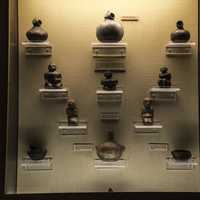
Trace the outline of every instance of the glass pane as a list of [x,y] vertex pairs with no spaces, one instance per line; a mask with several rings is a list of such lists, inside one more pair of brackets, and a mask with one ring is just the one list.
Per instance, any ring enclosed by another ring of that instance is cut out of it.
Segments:
[[[18,11],[15,1],[10,1],[10,31],[9,98],[6,188],[8,193],[106,192],[110,191],[119,192],[200,192],[199,167],[198,76],[198,0],[170,0],[166,1],[156,0],[137,0],[133,1],[125,0],[111,1],[103,0],[99,1],[95,0],[75,1],[57,0],[18,0]],[[19,40],[16,47],[16,35]]]

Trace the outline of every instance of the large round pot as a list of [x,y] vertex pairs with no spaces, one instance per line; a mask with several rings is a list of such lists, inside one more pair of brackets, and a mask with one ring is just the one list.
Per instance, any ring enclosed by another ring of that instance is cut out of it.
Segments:
[[122,40],[124,34],[124,30],[121,24],[120,23],[115,21],[115,17],[114,13],[108,12],[105,16],[105,21],[97,27],[96,32],[97,39],[101,42],[105,42],[103,43],[109,42],[107,43],[112,42],[110,43],[118,42]]
[[26,34],[27,38],[32,42],[43,42],[47,40],[48,38],[48,34],[42,27],[41,29],[42,21],[39,19],[33,19],[32,23],[33,25],[33,26]]
[[177,30],[175,32],[171,33],[171,41],[177,43],[184,43],[189,41],[190,39],[190,32],[184,29],[184,25],[183,21],[178,21],[176,25],[177,25]]

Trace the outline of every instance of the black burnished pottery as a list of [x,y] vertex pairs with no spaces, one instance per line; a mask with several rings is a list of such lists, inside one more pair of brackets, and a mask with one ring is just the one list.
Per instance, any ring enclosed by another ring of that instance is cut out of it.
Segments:
[[115,21],[115,14],[110,12],[107,12],[107,13],[104,18],[105,18],[105,21],[97,27],[96,32],[97,39],[101,42],[108,43],[118,42],[122,40],[124,34],[124,30],[121,24],[120,23]]
[[175,32],[171,33],[171,41],[175,42],[176,43],[184,43],[189,41],[190,39],[190,32],[184,29],[184,25],[183,21],[178,21],[177,24],[177,30]]
[[96,147],[96,152],[99,158],[103,161],[107,162],[111,162],[120,160],[121,157],[125,149],[125,147],[117,143],[114,139],[114,134],[113,132],[109,132],[109,140],[104,143],[97,146]]
[[48,38],[48,33],[41,27],[42,23],[43,22],[39,19],[34,18],[32,22],[33,26],[26,34],[27,38],[32,42],[45,42]]
[[28,149],[27,153],[31,159],[32,160],[43,160],[45,157],[47,153],[47,150],[41,146],[35,145],[30,145],[29,150]]
[[145,98],[143,102],[143,106],[141,114],[143,124],[146,125],[153,125],[154,121],[154,111],[152,107],[152,99],[147,97],[148,98]]
[[68,103],[66,110],[67,117],[68,121],[68,125],[71,126],[78,126],[79,122],[78,111],[78,109],[74,100],[69,100]]
[[48,72],[44,74],[45,84],[45,88],[50,89],[60,89],[63,87],[62,80],[62,76],[60,72],[59,74],[56,70],[56,65],[54,64],[50,64],[48,67]]
[[186,150],[177,149],[179,150],[175,150],[171,152],[174,159],[178,161],[186,161],[192,158],[192,153],[190,151]]
[[171,80],[172,78],[171,73],[168,72],[168,68],[166,67],[162,67],[160,70],[159,79],[158,84],[160,88],[170,88],[171,86]]
[[101,85],[102,85],[104,90],[112,91],[117,89],[118,80],[114,80],[112,77],[112,75],[113,77],[112,72],[108,71],[104,73],[104,75],[105,79],[101,81]]

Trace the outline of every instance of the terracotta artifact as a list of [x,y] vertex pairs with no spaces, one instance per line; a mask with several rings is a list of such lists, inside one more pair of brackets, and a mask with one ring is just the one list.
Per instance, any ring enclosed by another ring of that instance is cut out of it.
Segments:
[[117,89],[118,80],[112,78],[112,76],[113,76],[111,71],[106,71],[104,74],[104,78],[105,76],[104,80],[101,81],[101,85],[102,85],[104,90],[112,91]]
[[143,102],[143,106],[141,114],[143,124],[146,125],[153,125],[154,121],[154,111],[152,105],[152,99],[147,97],[148,98],[144,98]]
[[190,32],[184,29],[184,25],[183,21],[178,21],[176,25],[177,26],[177,30],[175,32],[171,33],[171,41],[177,43],[184,43],[189,41],[190,39]]
[[41,27],[42,23],[43,22],[39,19],[35,18],[32,22],[33,26],[26,34],[27,38],[32,42],[45,42],[48,38],[48,33]]
[[27,152],[27,153],[31,159],[32,160],[43,160],[45,157],[47,153],[47,149],[45,147],[45,142],[41,139],[37,137],[34,138],[33,136],[29,141],[29,148]]
[[121,24],[120,23],[115,21],[115,14],[109,11],[108,11],[105,16],[105,21],[97,27],[96,32],[97,39],[101,42],[108,43],[118,42],[122,40],[124,34],[124,30]]
[[125,149],[125,147],[117,143],[114,139],[114,134],[111,130],[108,134],[109,136],[108,141],[107,141],[104,143],[97,146],[96,147],[96,152],[99,158],[103,161],[109,162],[121,160],[120,159]]
[[68,125],[71,126],[77,126],[79,124],[78,109],[74,100],[69,100],[68,103],[66,110],[67,117],[68,121]]
[[44,74],[45,84],[45,88],[50,89],[60,89],[63,87],[62,80],[62,76],[60,72],[59,74],[56,70],[56,68],[57,68],[55,64],[50,64],[48,67],[48,72]]
[[190,151],[186,150],[177,149],[177,150],[172,151],[171,153],[174,159],[178,161],[186,161],[192,158],[192,155]]
[[171,86],[171,80],[172,78],[171,73],[168,72],[168,68],[166,67],[162,67],[160,70],[159,79],[158,84],[160,88],[170,88]]

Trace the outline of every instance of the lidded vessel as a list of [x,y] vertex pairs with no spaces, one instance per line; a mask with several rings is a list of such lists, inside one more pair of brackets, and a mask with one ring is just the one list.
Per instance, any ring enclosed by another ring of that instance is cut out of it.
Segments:
[[97,39],[101,42],[108,43],[113,43],[118,42],[122,40],[124,34],[124,30],[122,25],[118,22],[115,21],[115,14],[109,11],[108,11],[105,16],[105,21],[97,27],[96,32]]
[[29,40],[29,41],[34,42],[45,42],[48,38],[48,33],[41,27],[42,23],[42,21],[40,19],[36,18],[34,18],[32,22],[33,26],[26,34],[26,35]]
[[177,29],[176,31],[171,33],[171,41],[177,43],[185,43],[189,41],[190,39],[190,32],[184,29],[184,25],[183,21],[177,21],[176,27],[177,25]]

